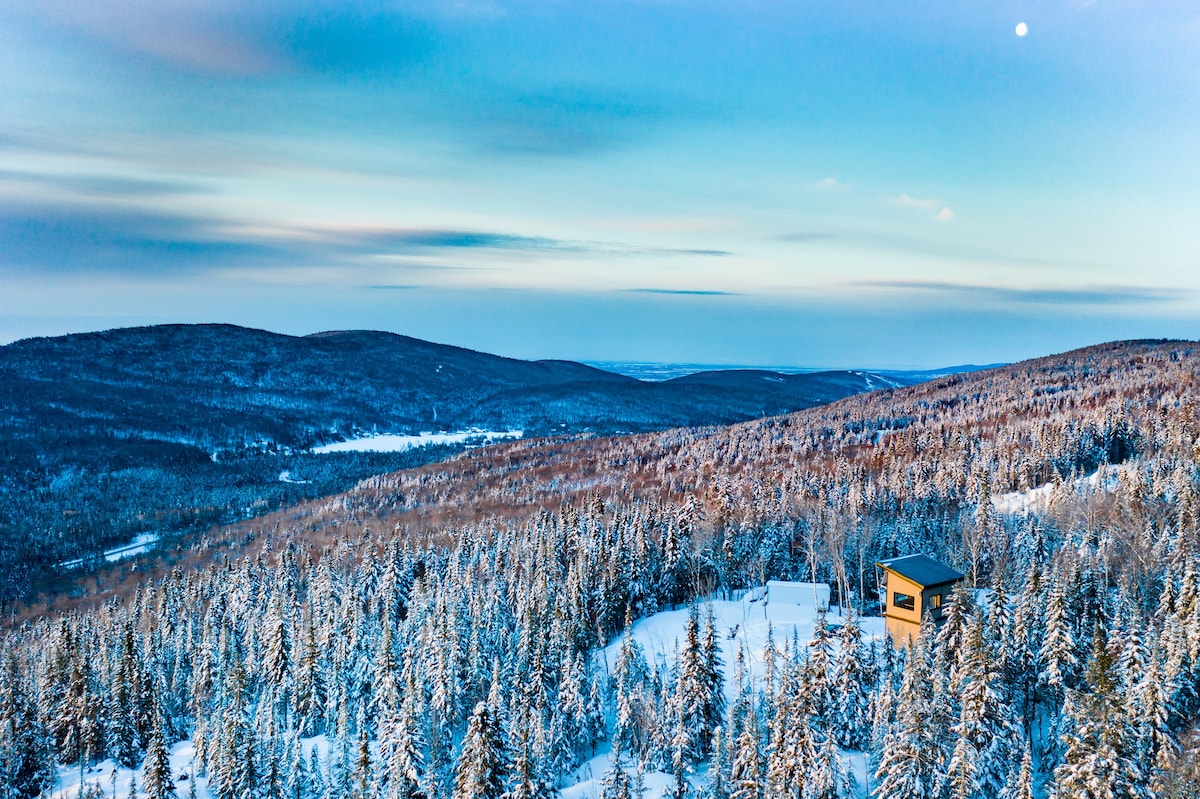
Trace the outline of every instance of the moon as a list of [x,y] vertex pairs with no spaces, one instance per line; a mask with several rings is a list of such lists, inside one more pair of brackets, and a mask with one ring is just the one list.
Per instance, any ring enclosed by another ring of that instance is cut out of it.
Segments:
[[1028,32],[1028,27],[1025,22],[1021,22],[1016,25],[1015,32],[1018,37],[1025,37]]

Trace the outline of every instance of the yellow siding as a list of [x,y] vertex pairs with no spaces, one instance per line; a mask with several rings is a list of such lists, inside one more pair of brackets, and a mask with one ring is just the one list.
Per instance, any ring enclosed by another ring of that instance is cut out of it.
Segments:
[[[921,586],[893,572],[887,572],[887,598],[885,608],[885,616],[914,624],[919,626],[923,607],[923,595]],[[914,606],[912,611],[895,605],[895,597],[897,593],[908,595],[914,598]]]

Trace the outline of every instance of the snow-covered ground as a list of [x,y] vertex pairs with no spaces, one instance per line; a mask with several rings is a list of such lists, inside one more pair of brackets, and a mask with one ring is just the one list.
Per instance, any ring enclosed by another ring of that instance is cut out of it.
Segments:
[[[102,554],[107,562],[114,562],[141,554],[149,550],[161,537],[158,533],[147,532],[138,535],[129,543],[106,551]],[[79,567],[83,563],[83,559],[75,559],[58,564],[60,569],[71,569]]]
[[280,472],[278,479],[279,482],[293,484],[307,484],[311,481],[295,478],[291,470],[285,470]]
[[1129,468],[1126,464],[1116,466],[1102,466],[1095,472],[1065,484],[1057,491],[1052,483],[1023,491],[992,495],[992,503],[997,512],[1008,515],[1023,515],[1045,513],[1056,500],[1068,496],[1082,496],[1090,494],[1111,492],[1119,485],[1123,472]]
[[[734,671],[739,647],[744,649],[747,673],[756,681],[763,680],[765,667],[764,655],[769,629],[779,650],[795,636],[802,644],[811,640],[818,609],[829,607],[829,585],[770,581],[766,589],[758,588],[735,601],[713,600],[705,603],[701,610],[702,620],[711,606],[724,667],[727,703],[735,700]],[[682,640],[689,611],[684,608],[659,613],[636,622],[632,630],[634,640],[641,646],[648,661],[669,663],[675,652],[676,643]],[[563,799],[595,799],[601,792],[603,779],[612,766],[611,752],[606,748],[574,772],[576,783],[562,790]],[[660,772],[647,772],[642,777],[646,787],[645,799],[660,799],[673,784],[673,776]],[[885,624],[883,618],[861,618],[864,640],[885,639]],[[859,786],[865,785],[866,756],[857,752],[843,752]],[[604,667],[612,669],[623,641],[619,637],[603,650]],[[827,613],[826,624],[837,625],[845,621],[841,615]],[[707,780],[703,771],[693,776],[694,787],[700,788]],[[632,779],[637,767],[631,763],[626,766]]]
[[494,431],[471,429],[464,431],[435,433],[431,432],[423,432],[416,435],[378,435],[329,444],[313,448],[312,452],[318,454],[341,452],[403,452],[414,448],[438,444],[454,444],[477,440],[481,443],[491,443],[502,440],[523,438],[524,430]]
[[[129,799],[131,783],[136,780],[136,796],[145,797],[143,768],[131,769],[118,766],[109,758],[85,770],[82,776],[85,789],[95,786],[100,788],[104,799]],[[196,776],[195,749],[192,741],[188,739],[177,743],[171,748],[170,759],[172,776],[176,779],[176,794],[182,799],[190,795],[191,788],[190,781],[195,780],[195,791],[197,799],[212,799],[206,776]],[[80,794],[80,772],[78,766],[60,765],[58,769],[58,782],[49,799],[76,799]],[[328,763],[331,746],[325,735],[300,739],[300,748],[307,760],[313,748],[317,749],[318,757],[322,763]]]
[[[99,787],[105,799],[128,799],[132,782],[136,777],[137,796],[145,796],[143,774],[141,769],[130,769],[118,766],[110,758],[84,770],[82,777],[85,788]],[[179,797],[187,797],[190,791],[189,780],[196,779],[196,799],[211,799],[207,778],[194,776],[194,747],[190,739],[176,743],[172,748],[170,755],[171,770],[174,777],[186,776],[185,780],[175,783]],[[73,799],[80,795],[80,772],[78,766],[60,766],[58,770],[58,785],[50,795],[52,799]]]

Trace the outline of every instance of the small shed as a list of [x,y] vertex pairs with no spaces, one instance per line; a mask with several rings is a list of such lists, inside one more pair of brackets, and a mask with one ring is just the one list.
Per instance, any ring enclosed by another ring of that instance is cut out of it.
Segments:
[[773,605],[793,605],[810,608],[816,611],[824,612],[828,611],[830,598],[830,588],[828,584],[769,580],[766,585],[765,599]]
[[883,572],[880,583],[883,596],[884,611],[887,627],[897,647],[903,646],[918,637],[922,616],[927,612],[936,624],[942,620],[943,606],[955,585],[965,579],[965,575],[927,555],[916,554],[880,561],[876,564]]

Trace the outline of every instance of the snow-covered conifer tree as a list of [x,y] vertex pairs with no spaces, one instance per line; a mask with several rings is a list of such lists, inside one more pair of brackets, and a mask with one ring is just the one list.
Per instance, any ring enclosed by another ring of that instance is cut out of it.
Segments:
[[878,799],[924,799],[941,794],[945,779],[945,755],[942,742],[949,738],[949,729],[942,727],[935,708],[940,699],[935,694],[935,676],[932,662],[925,643],[930,638],[927,619],[916,641],[910,648],[901,688],[896,698],[895,710],[896,720],[886,734],[876,770],[876,785],[874,796]]
[[857,614],[851,610],[838,634],[833,660],[831,689],[834,702],[834,711],[831,732],[839,745],[852,749],[861,749],[866,746],[869,736],[870,691],[874,684],[865,661],[865,653]]
[[729,799],[761,799],[764,795],[763,762],[761,751],[761,742],[756,715],[752,710],[744,719],[732,754],[729,783]]
[[502,730],[493,710],[487,702],[481,700],[473,710],[456,769],[452,799],[499,799],[504,793],[509,771]]

